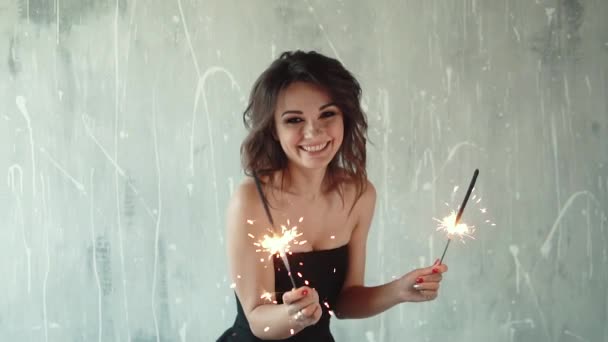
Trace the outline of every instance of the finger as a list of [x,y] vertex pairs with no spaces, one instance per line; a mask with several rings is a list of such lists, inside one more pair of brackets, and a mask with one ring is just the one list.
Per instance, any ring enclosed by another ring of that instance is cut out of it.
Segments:
[[422,291],[426,291],[430,290],[437,291],[439,288],[440,287],[439,283],[435,282],[427,282],[423,283],[415,284],[412,286],[415,290]]
[[288,304],[294,303],[295,302],[305,297],[311,293],[311,289],[308,287],[304,286],[284,293],[283,298],[283,303]]
[[289,304],[287,310],[287,311],[290,316],[300,315],[297,313],[300,312],[300,307],[297,305],[293,304]]
[[309,306],[306,311],[310,314],[306,317],[309,323],[308,325],[316,324],[322,316],[323,312],[322,308],[320,304],[316,303],[316,304]]
[[319,311],[320,309],[320,305],[317,303],[313,303],[300,310],[307,317],[314,317],[314,316],[318,309]]
[[317,302],[316,304],[312,304],[303,309],[299,310],[292,316],[295,321],[299,324],[303,326],[309,326],[317,323],[320,318],[322,311],[320,306]]
[[309,306],[318,305],[318,299],[310,294],[305,296],[294,302],[288,304],[289,308],[288,307],[288,312],[291,314],[297,314],[299,311],[304,313],[305,314],[304,310]]
[[416,279],[417,283],[432,282],[440,282],[442,279],[443,278],[441,274],[437,273],[438,274],[434,274],[423,276]]
[[311,316],[315,309],[315,307],[314,303],[312,303],[306,306],[299,310],[304,314],[307,317]]
[[[320,319],[323,313],[322,307],[319,305],[318,309],[315,312],[314,318],[317,322]],[[331,315],[331,311],[330,309],[330,313]]]
[[440,274],[446,272],[447,272],[448,268],[445,264],[440,264],[442,265],[435,265],[424,268],[419,269],[417,274],[419,277],[422,276],[436,274]]
[[445,264],[441,264],[439,265],[434,265],[430,267],[432,273],[442,273],[447,272],[448,268],[449,267]]
[[288,307],[288,313],[293,316],[297,319],[299,317],[303,318],[307,318],[313,310],[308,307],[310,307],[314,305],[314,303],[302,303],[302,299],[298,301],[294,304],[290,304]]
[[438,292],[437,291],[429,290],[423,290],[419,292],[421,293],[420,294],[428,300],[432,300],[438,297]]
[[312,315],[311,318],[314,322],[314,323],[318,322],[320,318],[322,315],[322,309],[320,305],[319,305],[315,307],[315,310]]
[[440,282],[442,279],[443,278],[441,274],[440,273],[436,273],[436,274],[425,275],[417,277],[414,281],[417,284],[428,282]]

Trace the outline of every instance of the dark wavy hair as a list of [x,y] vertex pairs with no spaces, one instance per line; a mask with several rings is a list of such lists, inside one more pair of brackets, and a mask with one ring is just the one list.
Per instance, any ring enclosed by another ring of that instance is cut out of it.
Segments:
[[253,85],[247,107],[243,114],[243,121],[249,132],[241,146],[241,162],[246,175],[273,175],[275,171],[287,168],[287,158],[278,141],[274,140],[275,128],[274,114],[279,93],[294,82],[307,82],[318,86],[329,94],[331,99],[343,113],[344,131],[343,141],[336,155],[329,164],[327,171],[328,189],[332,190],[337,188],[344,201],[343,192],[339,185],[344,181],[354,181],[357,191],[356,202],[365,190],[367,183],[366,160],[367,122],[365,114],[360,106],[361,88],[358,81],[339,61],[316,52],[290,51],[281,54],[259,77]]

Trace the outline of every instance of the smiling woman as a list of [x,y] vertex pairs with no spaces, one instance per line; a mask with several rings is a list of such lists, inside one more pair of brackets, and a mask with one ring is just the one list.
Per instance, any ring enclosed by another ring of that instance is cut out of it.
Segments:
[[[218,341],[254,341],[273,340],[296,341],[334,341],[329,326],[331,316],[342,318],[362,318],[377,314],[401,302],[430,300],[436,298],[442,271],[447,271],[447,266],[438,264],[411,272],[396,280],[380,286],[365,287],[363,283],[367,237],[375,206],[375,188],[366,177],[366,142],[367,122],[360,105],[361,89],[356,79],[338,61],[314,52],[284,52],[258,79],[253,87],[243,121],[250,131],[241,147],[242,165],[248,176],[234,193],[227,210],[227,240],[228,258],[237,301],[237,316],[233,326],[220,337]],[[251,238],[266,236],[269,229],[278,234],[276,227],[289,221],[298,223],[300,243],[292,245],[285,262],[280,258],[261,258]]]
[[298,81],[291,84],[280,93],[275,112],[276,133],[274,139],[280,142],[281,146],[287,157],[292,163],[288,163],[288,167],[300,167],[310,169],[322,167],[328,164],[333,158],[342,144],[344,127],[342,114],[338,107],[333,103],[326,92],[320,87],[313,84]]
[[[295,127],[300,126],[311,128],[306,139],[312,140],[310,133],[315,134],[322,117],[338,114],[342,117],[342,121],[343,128],[341,144],[336,144],[335,158],[331,159],[327,167],[330,188],[336,188],[338,174],[350,176],[357,186],[358,195],[362,194],[367,178],[365,167],[366,157],[365,146],[366,142],[367,122],[360,105],[361,89],[357,80],[338,61],[314,52],[284,52],[268,69],[261,74],[252,89],[248,106],[244,113],[244,122],[249,132],[241,147],[242,162],[246,174],[251,176],[255,173],[272,177],[276,171],[283,170],[288,167],[288,156],[283,149],[278,132],[282,128],[287,128],[293,123]],[[307,119],[318,118],[307,125],[301,124]],[[309,100],[307,95],[315,95]],[[307,93],[299,94],[300,89]],[[310,146],[309,141],[302,142]]]

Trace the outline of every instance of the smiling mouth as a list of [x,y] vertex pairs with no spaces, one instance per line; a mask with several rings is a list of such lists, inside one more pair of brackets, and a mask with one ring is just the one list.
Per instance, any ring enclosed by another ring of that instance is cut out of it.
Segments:
[[329,141],[322,144],[316,145],[299,146],[301,149],[307,152],[319,152],[323,150],[328,146],[330,142]]

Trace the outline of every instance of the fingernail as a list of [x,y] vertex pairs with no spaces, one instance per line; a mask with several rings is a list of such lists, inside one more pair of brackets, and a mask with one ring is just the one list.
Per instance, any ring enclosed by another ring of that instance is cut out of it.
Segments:
[[432,271],[432,273],[437,273],[440,271],[436,268],[433,268]]
[[435,262],[434,265],[438,265],[440,261],[439,257],[438,260],[437,258]]
[[422,286],[418,284],[414,284],[413,287],[414,289],[418,289]]
[[416,283],[420,284],[421,283],[424,281],[422,277],[418,277],[416,280]]
[[302,293],[302,295],[306,296],[308,293],[308,291],[307,290],[303,290]]

